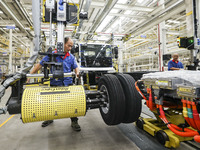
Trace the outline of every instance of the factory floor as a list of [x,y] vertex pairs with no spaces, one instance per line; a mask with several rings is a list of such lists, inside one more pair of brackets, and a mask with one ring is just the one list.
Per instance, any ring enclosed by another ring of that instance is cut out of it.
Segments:
[[[41,127],[41,122],[23,124],[20,119],[20,115],[8,115],[8,114],[0,116],[0,132],[1,136],[0,143],[0,149],[3,150],[67,150],[130,150],[136,150],[140,149],[145,150],[162,150],[167,149],[160,145],[155,139],[145,132],[139,129],[133,124],[122,124],[115,126],[107,126],[103,121],[100,114],[98,109],[88,111],[85,117],[79,117],[79,123],[82,129],[81,132],[76,132],[71,129],[70,124],[70,119],[55,120],[54,123],[44,128]],[[7,89],[5,94],[0,105],[0,107],[4,106],[10,94],[10,89]],[[178,148],[181,149],[186,146]]]

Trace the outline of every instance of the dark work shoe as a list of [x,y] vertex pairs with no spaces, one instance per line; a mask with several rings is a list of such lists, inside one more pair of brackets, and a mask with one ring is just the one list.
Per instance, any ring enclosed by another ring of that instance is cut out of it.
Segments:
[[41,126],[44,127],[45,127],[51,124],[52,122],[53,124],[53,120],[47,120],[49,121],[44,121]]
[[81,128],[79,124],[78,125],[78,121],[72,121],[71,123],[71,127],[72,127],[74,131],[81,131]]

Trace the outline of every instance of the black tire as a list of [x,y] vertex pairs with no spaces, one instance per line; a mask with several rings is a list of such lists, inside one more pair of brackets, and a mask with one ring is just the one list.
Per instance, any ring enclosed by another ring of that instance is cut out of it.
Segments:
[[167,133],[162,130],[159,130],[156,134],[156,138],[160,144],[165,145],[166,141],[169,141],[169,138],[167,134],[165,134]]
[[143,119],[139,118],[136,122],[136,126],[141,129],[143,130],[144,129],[144,125],[145,123]]
[[99,81],[98,86],[98,90],[103,91],[104,91],[105,95],[107,95],[108,98],[107,101],[109,105],[106,107],[100,107],[100,112],[102,117],[104,121],[107,125],[115,125],[120,124],[123,120],[125,112],[125,98],[123,90],[119,80],[118,81],[117,77],[111,74],[105,74]]
[[135,81],[133,77],[127,74],[116,74],[116,75],[120,82],[122,86],[125,96],[126,105],[125,114],[124,118],[123,123],[131,123],[137,121],[140,116],[141,112],[142,101],[142,97],[139,94],[135,87]]

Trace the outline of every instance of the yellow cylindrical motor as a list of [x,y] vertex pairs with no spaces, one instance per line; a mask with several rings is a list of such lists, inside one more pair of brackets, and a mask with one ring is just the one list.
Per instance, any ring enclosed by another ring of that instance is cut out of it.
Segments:
[[86,112],[86,97],[85,92],[83,86],[69,86],[67,87],[42,87],[26,88],[23,93],[22,99],[21,112],[23,124],[24,123],[39,121],[50,120],[73,117],[84,116]]

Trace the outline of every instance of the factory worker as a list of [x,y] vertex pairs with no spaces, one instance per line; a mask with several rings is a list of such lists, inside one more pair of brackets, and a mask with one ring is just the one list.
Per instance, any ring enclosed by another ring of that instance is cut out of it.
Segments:
[[[77,77],[79,76],[79,69],[75,58],[70,52],[72,48],[73,44],[73,42],[71,38],[67,37],[64,40],[64,48],[65,56],[59,56],[56,58],[57,62],[63,62],[63,67],[64,73],[70,73],[73,68]],[[65,77],[62,79],[57,79],[59,80],[51,79],[50,80],[50,85],[53,86],[65,86],[72,85],[73,79],[72,81],[72,77]],[[32,69],[31,74],[36,73],[44,66],[43,62],[47,62],[51,60],[50,59],[48,56],[46,56]],[[78,118],[76,117],[72,118],[71,119],[71,127],[76,131],[80,131],[81,129],[78,123]],[[42,127],[45,127],[54,122],[52,121],[54,120],[47,120],[49,121],[45,121],[42,123]],[[54,51],[55,54],[58,51]]]
[[168,71],[179,70],[184,68],[182,63],[179,61],[178,60],[179,55],[176,53],[172,55],[173,59],[168,62]]

